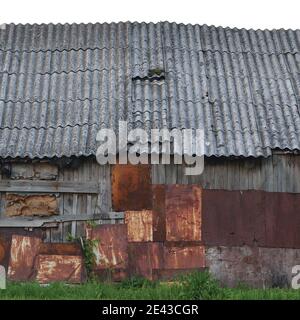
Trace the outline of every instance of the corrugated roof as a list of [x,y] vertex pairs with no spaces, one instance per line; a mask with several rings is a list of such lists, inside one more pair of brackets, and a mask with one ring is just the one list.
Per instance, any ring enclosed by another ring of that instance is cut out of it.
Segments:
[[[10,24],[0,29],[0,157],[40,157],[94,155],[97,149],[96,134],[101,127],[118,128],[118,120],[128,120],[131,128],[142,127],[149,128],[205,128],[205,154],[209,156],[268,156],[273,148],[300,150],[300,122],[299,107],[300,73],[300,30],[283,30],[261,31],[169,23],[154,23],[122,23],[100,24],[16,25]],[[164,70],[164,79],[153,81],[148,78],[149,70]]]

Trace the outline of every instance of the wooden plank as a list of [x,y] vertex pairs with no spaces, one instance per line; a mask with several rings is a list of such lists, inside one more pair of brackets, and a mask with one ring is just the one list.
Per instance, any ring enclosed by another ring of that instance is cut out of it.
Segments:
[[75,183],[71,181],[37,181],[15,180],[2,180],[0,183],[0,192],[25,192],[29,193],[34,192],[42,193],[40,192],[51,193],[76,193],[93,194],[97,194],[99,189],[98,183],[90,182],[77,182]]

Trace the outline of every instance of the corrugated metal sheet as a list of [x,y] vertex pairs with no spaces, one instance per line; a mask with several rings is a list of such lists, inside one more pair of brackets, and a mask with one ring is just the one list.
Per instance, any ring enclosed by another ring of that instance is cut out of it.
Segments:
[[[238,155],[249,156],[268,156],[273,148],[300,150],[299,78],[300,31],[284,30],[261,31],[169,23],[165,22],[155,24],[129,23],[106,24],[8,25],[0,33],[0,156],[45,157],[95,154],[97,146],[95,138],[100,127],[118,128],[118,119],[128,120],[131,127],[204,128],[206,137],[205,154],[220,156]],[[154,81],[147,79],[149,70],[164,70],[165,79]]]

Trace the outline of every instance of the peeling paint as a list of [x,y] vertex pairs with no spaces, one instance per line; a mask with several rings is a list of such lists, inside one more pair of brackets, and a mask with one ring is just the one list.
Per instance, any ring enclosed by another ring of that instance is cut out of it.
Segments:
[[153,239],[153,215],[152,211],[148,210],[143,210],[145,211],[129,211],[125,212],[125,224],[127,225],[128,235],[128,241],[131,242],[141,242],[152,241]]

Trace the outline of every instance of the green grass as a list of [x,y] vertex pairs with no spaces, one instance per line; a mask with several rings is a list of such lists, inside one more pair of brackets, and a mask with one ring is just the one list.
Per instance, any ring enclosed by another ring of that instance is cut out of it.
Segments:
[[74,299],[110,299],[114,300],[121,299],[130,299],[134,300],[141,299],[158,299],[175,300],[186,299],[190,300],[207,299],[282,299],[300,299],[300,290],[275,288],[269,289],[252,289],[245,286],[241,286],[236,288],[225,288],[220,286],[218,282],[205,272],[182,276],[172,283],[160,282],[152,282],[142,279],[136,278],[130,279],[120,283],[101,283],[93,281],[80,285],[69,285],[62,283],[56,283],[46,286],[41,286],[36,283],[8,283],[7,290],[0,290],[0,299],[63,299],[69,300]]

